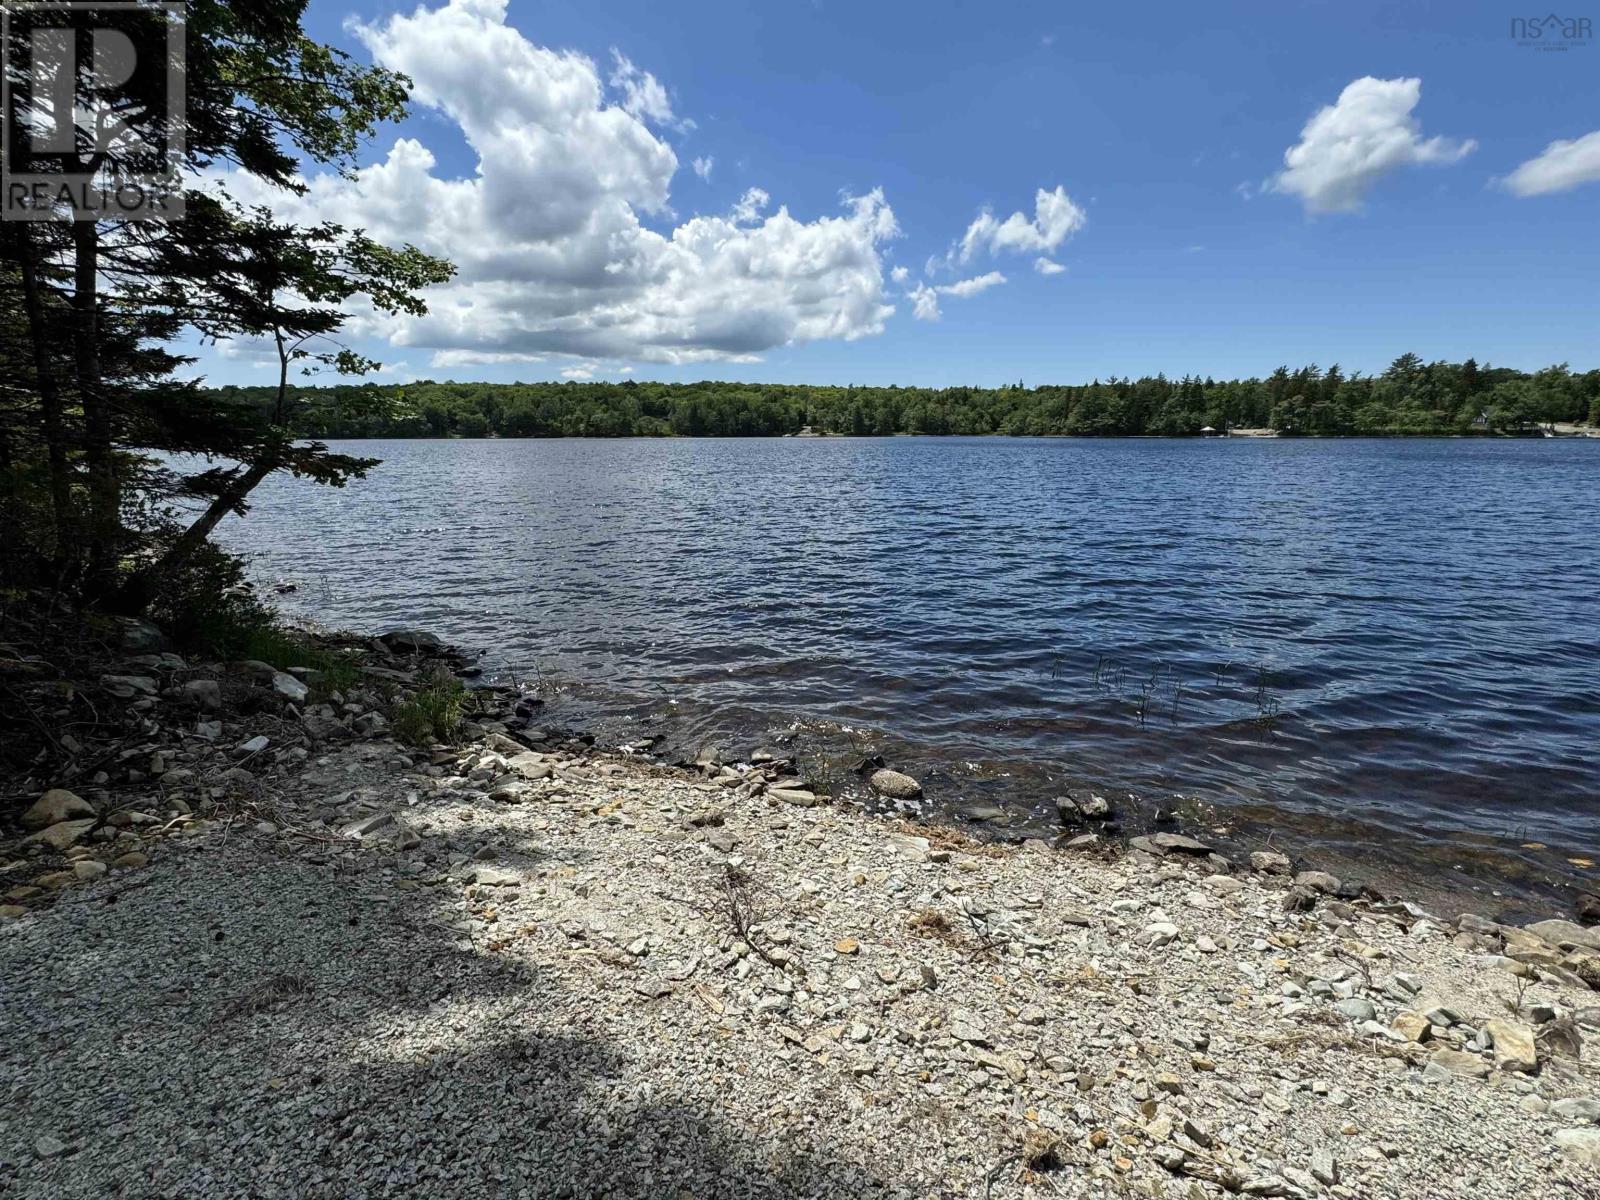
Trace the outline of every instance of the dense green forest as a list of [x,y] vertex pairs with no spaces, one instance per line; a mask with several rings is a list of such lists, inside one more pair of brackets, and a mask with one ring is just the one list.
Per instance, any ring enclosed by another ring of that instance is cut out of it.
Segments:
[[[769,385],[719,382],[521,383],[426,382],[294,389],[297,433],[321,437],[748,436],[792,434],[804,428],[841,435],[1195,435],[1204,429],[1269,428],[1291,435],[1518,433],[1553,423],[1600,423],[1600,369],[1577,374],[1562,365],[1531,373],[1467,363],[1426,363],[1408,353],[1378,376],[1346,375],[1337,367],[1280,368],[1265,378],[1221,381],[1200,377],[1113,379],[1075,386],[1008,386],[995,389]],[[218,399],[267,406],[277,402],[277,388],[218,388]]]

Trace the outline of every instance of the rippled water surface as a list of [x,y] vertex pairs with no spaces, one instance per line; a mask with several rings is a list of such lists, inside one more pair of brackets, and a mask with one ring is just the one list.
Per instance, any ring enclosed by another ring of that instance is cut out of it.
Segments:
[[1025,809],[1045,804],[1056,780],[1159,790],[1427,833],[1472,833],[1593,851],[1600,842],[1600,516],[1600,441],[894,440],[365,441],[340,448],[385,459],[369,480],[338,491],[278,480],[227,537],[257,557],[258,574],[299,581],[293,604],[331,622],[363,628],[422,627],[487,653],[489,666],[568,681],[591,708],[718,733],[771,731],[789,724],[883,747],[938,779],[948,795]]

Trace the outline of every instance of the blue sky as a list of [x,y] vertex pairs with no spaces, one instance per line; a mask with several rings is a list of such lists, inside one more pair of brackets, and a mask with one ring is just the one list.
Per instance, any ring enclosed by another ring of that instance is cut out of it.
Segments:
[[[1127,373],[1264,374],[1281,362],[1375,371],[1401,351],[1533,367],[1554,361],[1599,366],[1600,40],[1553,53],[1517,44],[1508,6],[1471,4],[1093,5],[610,3],[432,0],[425,4],[311,2],[312,33],[417,77],[420,99],[410,120],[376,139],[366,161],[388,165],[351,187],[328,182],[298,209],[417,241],[464,264],[423,325],[363,321],[357,343],[390,365],[383,378],[652,378],[923,385],[1070,382]],[[203,361],[214,382],[266,382],[248,347]],[[959,243],[986,209],[993,223]],[[1300,166],[1286,173],[1285,152],[1299,145]]]

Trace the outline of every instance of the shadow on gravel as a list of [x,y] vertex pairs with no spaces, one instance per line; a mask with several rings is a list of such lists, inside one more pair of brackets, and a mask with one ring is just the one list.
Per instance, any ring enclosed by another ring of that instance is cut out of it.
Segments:
[[[0,1195],[36,1200],[110,1196],[259,1197],[611,1197],[634,1200],[686,1197],[847,1197],[912,1192],[867,1170],[762,1138],[627,1066],[639,1048],[619,1046],[613,1004],[687,1004],[681,997],[650,1002],[628,991],[628,977],[596,966],[594,991],[578,995],[551,974],[511,956],[465,948],[443,898],[428,889],[378,894],[353,879],[242,850],[173,850],[108,904],[112,883],[68,898],[54,910],[0,930]],[[715,1080],[700,1080],[702,1096],[719,1095]]]

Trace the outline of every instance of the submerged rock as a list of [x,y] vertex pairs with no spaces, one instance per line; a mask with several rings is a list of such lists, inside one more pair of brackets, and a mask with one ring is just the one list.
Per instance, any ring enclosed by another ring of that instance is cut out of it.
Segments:
[[1195,839],[1184,835],[1171,833],[1156,833],[1148,836],[1137,836],[1130,839],[1129,845],[1134,849],[1158,856],[1164,856],[1170,853],[1198,855],[1207,855],[1211,853],[1210,847]]
[[1112,806],[1105,797],[1095,794],[1087,795],[1066,795],[1057,797],[1054,802],[1062,821],[1071,823],[1078,820],[1101,821],[1108,820],[1113,814]]
[[1211,853],[1211,847],[1196,839],[1185,835],[1172,833],[1156,833],[1150,840],[1167,852],[1198,855],[1207,855]]
[[429,632],[417,630],[395,630],[381,635],[379,639],[386,647],[397,652],[415,654],[434,654],[442,651],[443,643],[439,637]]

